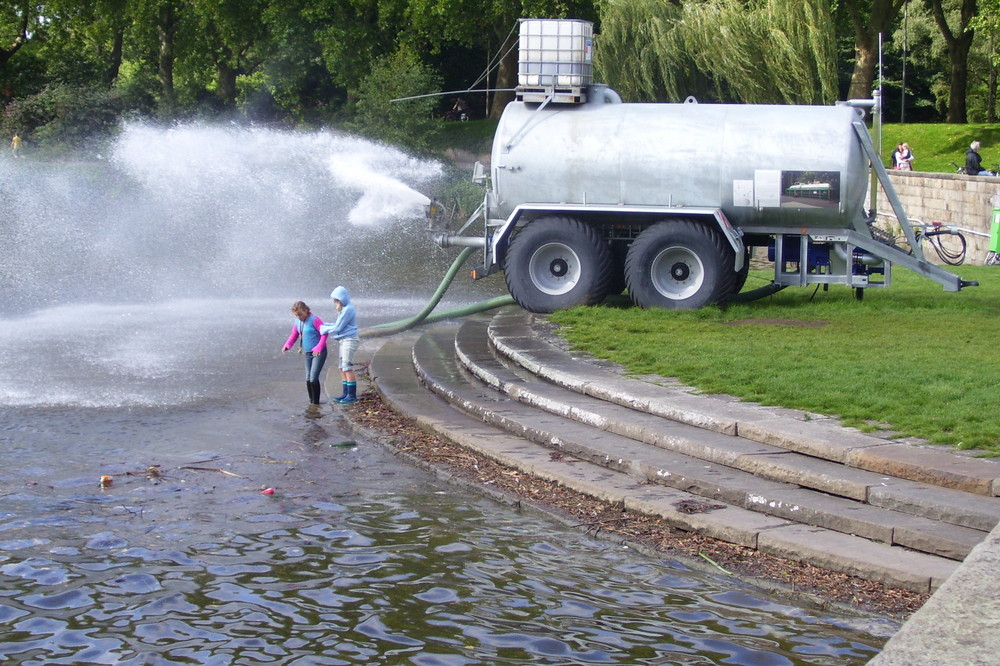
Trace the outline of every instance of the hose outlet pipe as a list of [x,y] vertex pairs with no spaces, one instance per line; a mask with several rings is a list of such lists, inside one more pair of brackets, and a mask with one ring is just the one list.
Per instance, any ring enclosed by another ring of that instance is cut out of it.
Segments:
[[469,237],[440,233],[433,236],[433,240],[440,248],[457,247],[467,247],[477,249],[486,249],[486,237]]

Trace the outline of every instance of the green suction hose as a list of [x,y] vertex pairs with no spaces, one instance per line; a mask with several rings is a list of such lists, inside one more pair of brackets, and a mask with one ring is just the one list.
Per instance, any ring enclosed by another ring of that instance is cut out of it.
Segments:
[[787,285],[780,285],[773,282],[764,286],[748,291],[733,295],[725,302],[730,303],[747,303],[767,297],[785,289]]
[[376,337],[395,334],[409,329],[422,323],[431,323],[454,317],[465,316],[515,303],[514,299],[508,295],[495,298],[430,315],[440,301],[461,267],[467,259],[477,248],[466,247],[456,258],[442,280],[434,294],[419,314],[409,318],[377,325],[364,329],[359,333],[363,337]]
[[[455,259],[439,285],[435,293],[419,314],[406,319],[377,325],[360,330],[359,334],[362,338],[379,337],[402,332],[422,323],[432,323],[446,319],[468,315],[516,303],[510,295],[497,297],[469,305],[440,312],[432,315],[431,313],[438,304],[463,264],[476,248],[465,248]],[[340,371],[336,362],[326,372],[326,385],[336,385]]]

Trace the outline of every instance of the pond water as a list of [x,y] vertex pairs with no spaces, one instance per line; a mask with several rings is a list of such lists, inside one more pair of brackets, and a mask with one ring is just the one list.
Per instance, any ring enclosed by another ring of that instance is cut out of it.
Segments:
[[[649,557],[513,510],[443,482],[353,434],[335,407],[324,406],[319,418],[307,411],[301,357],[277,353],[291,326],[290,302],[305,299],[323,318],[333,315],[327,294],[340,282],[353,290],[364,326],[398,319],[418,311],[453,257],[421,235],[421,192],[442,176],[442,166],[335,133],[293,134],[246,128],[193,126],[159,129],[134,125],[96,162],[72,165],[0,160],[0,659],[16,664],[527,664],[863,664],[875,654],[896,625],[885,620],[810,608],[668,559]],[[457,283],[447,298],[454,306],[495,295]],[[363,358],[379,343],[369,339],[360,350]]]

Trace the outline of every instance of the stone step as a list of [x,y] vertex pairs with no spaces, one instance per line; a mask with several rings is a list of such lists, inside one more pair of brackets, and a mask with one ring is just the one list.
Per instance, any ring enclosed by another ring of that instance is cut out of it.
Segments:
[[968,457],[938,448],[900,444],[839,425],[834,419],[787,409],[768,407],[713,396],[697,395],[689,387],[663,386],[622,376],[619,372],[573,355],[542,339],[533,328],[536,316],[517,308],[505,308],[494,317],[489,326],[490,342],[498,353],[553,384],[609,402],[702,428],[747,439],[880,474],[991,497],[1000,496],[1000,461]]
[[455,342],[457,357],[470,373],[492,388],[522,403],[644,443],[743,471],[768,479],[797,485],[870,505],[982,531],[990,531],[1000,520],[1000,499],[893,477],[843,465],[736,436],[696,427],[571,391],[541,380],[522,369],[505,365],[495,356],[487,336],[487,322],[467,321],[459,329]]
[[370,368],[373,383],[387,405],[422,428],[510,467],[637,513],[660,517],[671,526],[795,561],[807,562],[826,569],[918,592],[935,591],[958,567],[954,561],[817,527],[808,527],[735,506],[699,513],[687,513],[681,508],[702,500],[698,496],[656,484],[651,484],[585,461],[572,461],[552,455],[551,449],[512,435],[455,409],[426,389],[417,377],[413,364],[413,341],[408,339],[393,339],[383,345],[372,357]]
[[[413,346],[413,361],[416,372],[426,386],[455,407],[491,425],[559,452],[652,482],[689,492],[709,499],[791,521],[830,529],[953,559],[961,559],[986,536],[982,531],[870,506],[851,500],[816,492],[797,485],[765,479],[727,465],[692,457],[676,450],[652,446],[638,439],[606,431],[607,418],[579,419],[580,413],[571,418],[511,399],[502,393],[490,394],[491,386],[473,384],[463,375],[456,357],[457,334],[477,329],[474,321],[458,326],[439,327],[422,335]],[[571,401],[592,399],[561,390]],[[724,436],[697,430],[709,438]]]

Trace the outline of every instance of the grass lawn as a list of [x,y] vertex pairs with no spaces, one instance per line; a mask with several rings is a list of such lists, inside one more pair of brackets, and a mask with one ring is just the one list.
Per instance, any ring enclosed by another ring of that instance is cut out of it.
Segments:
[[[900,267],[894,268],[891,288],[866,290],[862,302],[844,285],[816,291],[814,287],[793,287],[756,302],[692,311],[642,310],[621,300],[598,307],[580,307],[551,314],[551,320],[562,325],[562,333],[574,347],[623,365],[630,373],[673,377],[704,392],[734,395],[745,400],[840,417],[843,423],[870,432],[881,430],[995,456],[1000,455],[1000,267],[961,266],[953,270],[967,280],[978,280],[981,286],[946,293],[939,285]],[[751,273],[746,290],[771,282],[771,271]]]
[[964,166],[966,152],[973,140],[980,140],[982,147],[980,151],[983,167],[992,170],[1000,163],[1000,124],[939,124],[891,124],[883,126],[882,147],[883,165],[891,165],[891,157],[897,142],[907,142],[915,157],[912,168],[916,171],[955,173],[955,168],[949,163],[953,161]]

